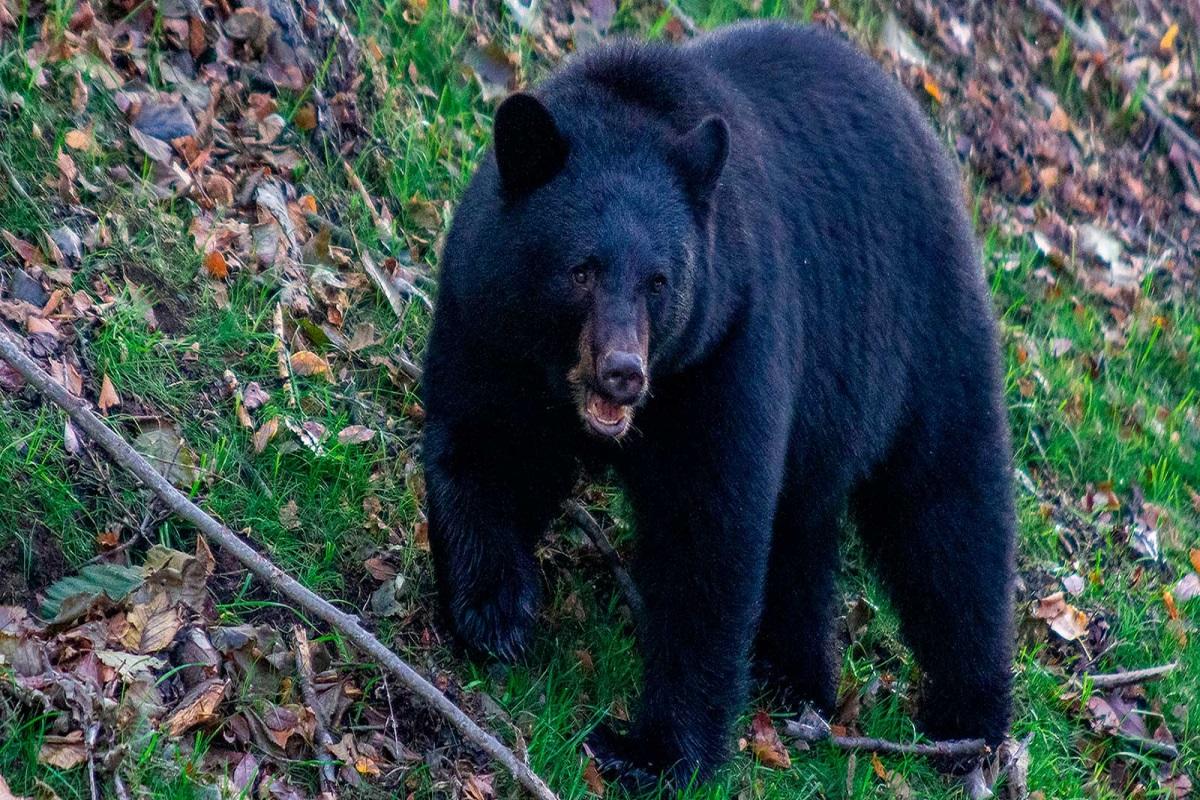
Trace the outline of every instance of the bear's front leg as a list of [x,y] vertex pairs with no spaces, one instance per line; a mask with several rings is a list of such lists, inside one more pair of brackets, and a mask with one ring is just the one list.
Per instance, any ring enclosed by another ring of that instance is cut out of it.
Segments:
[[[731,727],[746,701],[750,652],[762,607],[774,509],[782,471],[784,436],[757,438],[751,429],[740,440],[730,441],[719,435],[724,426],[673,414],[681,423],[643,450],[630,453],[625,485],[636,514],[638,545],[636,575],[646,609],[637,629],[644,670],[644,684],[638,710],[628,732],[600,729],[588,743],[603,772],[640,788],[662,776],[677,787],[708,778],[730,755]],[[758,421],[770,427],[766,413]]]
[[426,427],[424,446],[429,536],[441,603],[457,639],[471,651],[513,661],[525,650],[541,598],[541,584],[533,549],[575,480],[572,459],[545,448],[538,450],[471,425],[434,424]]

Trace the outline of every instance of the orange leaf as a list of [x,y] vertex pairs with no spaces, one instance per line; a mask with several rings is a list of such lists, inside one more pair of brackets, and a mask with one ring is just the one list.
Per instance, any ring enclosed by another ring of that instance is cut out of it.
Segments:
[[942,94],[939,86],[929,73],[925,73],[923,77],[923,86],[926,92],[939,104],[943,102]]
[[92,137],[88,132],[74,128],[65,135],[65,143],[72,149],[82,151],[92,150],[93,144]]
[[593,760],[589,759],[583,774],[583,778],[589,789],[595,796],[603,798],[605,791],[605,784]]
[[1179,23],[1172,23],[1164,34],[1159,43],[1159,49],[1164,53],[1169,53],[1174,49],[1175,41],[1179,32]]
[[222,253],[214,250],[206,255],[204,259],[204,265],[206,270],[211,277],[218,280],[225,280],[228,276],[228,264]]
[[1174,597],[1170,589],[1164,589],[1162,596],[1170,619],[1173,620],[1179,620],[1180,616]]
[[888,779],[888,774],[877,754],[872,752],[871,761],[872,768],[877,777],[886,782]]
[[98,406],[102,412],[106,412],[111,408],[120,404],[121,400],[114,387],[108,375],[106,373],[103,378],[102,385],[98,401]]
[[297,375],[306,376],[323,375],[332,380],[332,376],[328,363],[316,353],[309,351],[299,351],[291,355],[290,361],[292,369]]
[[318,210],[318,207],[316,199],[312,194],[306,194],[299,199],[298,203],[302,210],[309,214],[316,214]]
[[1192,548],[1189,554],[1191,566],[1196,572],[1200,573],[1200,548]]

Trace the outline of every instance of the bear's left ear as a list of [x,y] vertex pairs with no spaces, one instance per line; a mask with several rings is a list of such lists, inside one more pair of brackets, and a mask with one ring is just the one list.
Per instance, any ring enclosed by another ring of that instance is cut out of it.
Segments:
[[538,99],[527,93],[515,93],[502,102],[496,113],[494,123],[494,150],[503,190],[511,197],[521,196],[545,184],[564,167],[568,152],[568,142],[559,131],[549,111]]
[[728,125],[722,117],[711,114],[688,132],[677,137],[671,145],[669,153],[670,160],[683,179],[685,187],[698,202],[707,202],[716,186],[728,156],[730,134]]

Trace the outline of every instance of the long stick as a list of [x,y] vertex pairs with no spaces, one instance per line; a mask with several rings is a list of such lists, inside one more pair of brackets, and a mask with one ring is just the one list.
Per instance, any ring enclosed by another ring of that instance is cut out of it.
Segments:
[[1168,664],[1149,668],[1106,674],[1094,674],[1080,676],[1078,680],[1082,683],[1085,679],[1090,680],[1092,687],[1099,689],[1118,688],[1141,683],[1162,677],[1176,669],[1177,663],[1173,662]]
[[326,600],[308,589],[249,546],[227,527],[218,522],[184,496],[126,442],[22,352],[7,329],[0,333],[0,357],[14,368],[40,393],[64,409],[78,426],[105,449],[116,463],[133,474],[173,511],[233,555],[241,564],[307,613],[323,620],[394,675],[411,691],[438,712],[466,738],[503,766],[539,800],[557,800],[556,796],[542,780],[507,747],[473,721],[441,692],[362,626],[356,618],[339,610]]
[[[1070,19],[1053,0],[1030,0],[1044,15],[1052,20],[1065,30],[1075,42],[1094,55],[1107,57],[1105,43]],[[1200,145],[1190,133],[1172,117],[1147,93],[1143,93],[1141,100],[1142,107],[1146,114],[1194,158],[1200,159]],[[1138,81],[1134,76],[1125,74],[1120,70],[1116,70],[1115,77],[1124,89],[1132,95],[1137,95]]]
[[984,739],[945,740],[922,744],[904,743],[876,738],[833,735],[830,725],[814,712],[808,712],[799,719],[785,721],[785,733],[793,738],[810,743],[828,741],[838,748],[890,754],[904,754],[935,757],[982,754],[988,750]]
[[620,556],[612,546],[603,530],[595,519],[582,505],[575,501],[569,501],[565,507],[572,521],[588,536],[607,562],[617,582],[623,596],[635,619],[642,619],[644,607],[640,593],[634,581],[623,565]]

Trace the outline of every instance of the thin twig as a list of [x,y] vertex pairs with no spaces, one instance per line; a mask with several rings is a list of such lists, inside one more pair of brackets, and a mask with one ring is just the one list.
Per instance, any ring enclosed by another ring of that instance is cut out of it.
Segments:
[[283,381],[288,399],[287,403],[289,407],[296,407],[298,399],[294,376],[291,369],[290,356],[286,342],[282,304],[277,301],[273,313],[273,332],[276,339],[278,376]]
[[235,533],[202,510],[176,489],[145,459],[95,415],[82,401],[73,397],[25,354],[7,330],[0,330],[0,357],[18,371],[33,388],[67,412],[76,425],[105,449],[117,464],[135,476],[173,511],[231,554],[244,566],[280,594],[292,601],[297,609],[322,620],[338,631],[360,651],[372,658],[389,671],[406,687],[440,714],[466,738],[505,768],[539,800],[556,800],[556,796],[544,782],[508,748],[469,717],[434,686],[360,624],[356,617],[347,614],[297,581],[248,545]]
[[[403,297],[416,297],[432,313],[433,305],[428,295],[407,280],[392,277],[383,272],[366,249],[358,247],[360,258],[368,275],[385,296],[395,315],[399,318],[403,318],[404,306]],[[357,239],[355,243],[357,248]]]
[[1090,681],[1092,687],[1099,689],[1107,689],[1123,687],[1157,679],[1163,677],[1177,668],[1177,661],[1167,664],[1149,668],[1105,674],[1085,674],[1077,678],[1078,682]]
[[989,750],[984,739],[945,740],[926,743],[902,743],[878,738],[835,735],[827,722],[810,710],[799,719],[785,721],[785,733],[795,739],[809,743],[827,741],[840,749],[861,750],[877,753],[915,755],[933,757],[944,757],[983,754]]
[[389,226],[377,210],[373,199],[349,161],[343,160],[343,164],[349,183],[357,191],[368,210],[378,234],[386,241],[392,239],[392,233]]
[[87,761],[89,789],[91,800],[100,800],[99,786],[96,775],[95,754],[95,747],[100,729],[100,723],[93,723],[88,728],[85,737],[85,745]]
[[623,565],[620,555],[614,549],[604,531],[590,513],[579,503],[573,500],[566,503],[566,509],[570,518],[590,539],[606,560],[635,619],[642,619],[644,610],[644,603],[635,582]]
[[296,669],[302,697],[313,713],[315,732],[314,737],[318,746],[317,757],[320,767],[319,771],[322,795],[331,798],[336,798],[337,775],[335,761],[331,758],[332,746],[336,743],[330,732],[317,696],[314,685],[311,649],[306,632],[301,625],[293,625],[293,637]]
[[[1106,43],[1070,19],[1054,0],[1030,0],[1043,14],[1064,29],[1072,39],[1090,53],[1102,57],[1105,67],[1109,64]],[[1182,126],[1171,116],[1147,93],[1142,93],[1140,102],[1145,113],[1176,142],[1194,158],[1200,159],[1200,145],[1187,129]],[[1137,78],[1117,68],[1115,76],[1122,87],[1133,96],[1137,96],[1139,87]]]
[[1117,735],[1124,741],[1138,748],[1138,752],[1148,755],[1156,756],[1169,761],[1173,761],[1179,758],[1180,754],[1178,748],[1172,744],[1138,736],[1126,735],[1118,730]]

